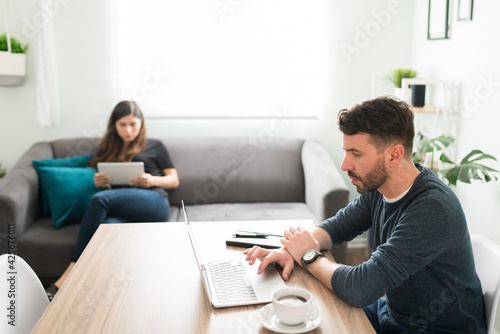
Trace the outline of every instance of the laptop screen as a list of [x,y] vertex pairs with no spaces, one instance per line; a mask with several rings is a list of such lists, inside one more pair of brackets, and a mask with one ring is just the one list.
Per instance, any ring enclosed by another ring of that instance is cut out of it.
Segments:
[[187,214],[187,212],[183,201],[181,201],[182,205],[183,212],[189,236],[196,259],[199,268],[201,268],[202,263],[201,258],[201,256],[199,252],[195,238],[193,229]]

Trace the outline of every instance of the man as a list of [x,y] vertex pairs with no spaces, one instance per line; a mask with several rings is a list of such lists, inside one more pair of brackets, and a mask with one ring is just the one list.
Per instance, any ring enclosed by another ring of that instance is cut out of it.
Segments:
[[[380,333],[486,333],[486,326],[481,285],[475,270],[470,238],[464,213],[454,192],[439,180],[432,171],[412,161],[414,131],[413,112],[407,103],[386,96],[366,101],[348,110],[340,110],[338,124],[343,136],[343,148],[346,153],[340,169],[346,172],[360,195],[346,207],[311,231],[307,231],[302,227],[291,227],[284,233],[283,248],[273,251],[256,247],[246,250],[247,260],[252,264],[261,259],[259,273],[270,263],[276,262],[283,267],[282,277],[287,280],[296,262],[352,306],[363,308],[376,331]],[[317,251],[329,249],[353,238],[371,228],[370,241],[374,250],[369,260],[355,267],[335,263],[319,255]]]

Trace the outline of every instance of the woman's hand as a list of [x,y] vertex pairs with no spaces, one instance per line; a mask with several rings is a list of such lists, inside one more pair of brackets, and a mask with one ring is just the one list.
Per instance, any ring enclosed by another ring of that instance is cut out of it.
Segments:
[[110,189],[111,187],[109,183],[110,182],[110,178],[107,176],[101,173],[95,173],[94,176],[94,183],[96,187],[106,189]]
[[253,247],[244,251],[244,254],[246,254],[246,259],[252,266],[258,258],[261,262],[261,263],[258,269],[258,274],[261,274],[269,264],[275,262],[279,264],[283,269],[282,274],[282,278],[287,281],[294,267],[294,259],[287,250],[283,248],[276,250],[272,250],[266,249],[256,246]]
[[150,188],[154,186],[156,186],[155,179],[158,178],[148,173],[144,173],[130,180],[130,185],[134,187],[146,188]]

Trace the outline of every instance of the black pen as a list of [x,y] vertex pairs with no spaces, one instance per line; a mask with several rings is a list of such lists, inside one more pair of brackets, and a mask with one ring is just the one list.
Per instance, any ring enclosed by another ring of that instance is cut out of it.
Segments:
[[237,238],[267,238],[267,234],[263,234],[245,233],[237,233],[232,235],[234,236],[232,237]]

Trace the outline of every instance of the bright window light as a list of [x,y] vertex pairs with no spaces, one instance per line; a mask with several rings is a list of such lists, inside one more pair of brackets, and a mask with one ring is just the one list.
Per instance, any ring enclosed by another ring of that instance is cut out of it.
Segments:
[[130,99],[137,101],[149,117],[226,117],[233,118],[272,117],[276,108],[285,109],[296,117],[315,117],[326,109],[328,84],[331,80],[331,44],[333,32],[328,22],[332,20],[330,0],[174,0],[113,0],[113,44],[115,100]]

